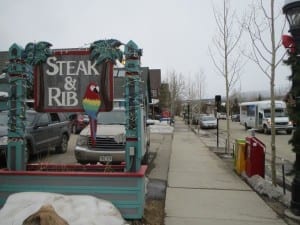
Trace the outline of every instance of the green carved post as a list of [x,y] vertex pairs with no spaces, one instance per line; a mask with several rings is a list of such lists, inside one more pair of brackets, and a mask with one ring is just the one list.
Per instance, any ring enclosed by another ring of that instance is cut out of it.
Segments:
[[52,45],[46,42],[40,42],[36,44],[31,43],[27,44],[25,50],[17,44],[12,45],[9,50],[9,64],[7,70],[9,77],[9,81],[11,89],[8,104],[9,111],[8,130],[8,141],[7,162],[7,166],[10,170],[14,170],[18,171],[22,170],[26,170],[26,164],[28,160],[29,153],[26,147],[25,133],[26,111],[26,101],[28,85],[32,85],[33,81],[32,74],[32,66],[45,61],[50,54],[50,50],[48,48]]
[[143,117],[141,109],[140,90],[141,69],[140,66],[140,58],[142,54],[142,50],[138,48],[138,47],[133,41],[129,41],[125,46],[124,55],[125,53],[125,70],[126,72],[125,77],[126,87],[125,92],[126,96],[125,101],[127,124],[126,122],[126,171],[136,172],[141,168],[143,140],[142,134],[143,128],[142,117]]
[[[125,78],[126,86],[125,91],[126,95],[125,99],[126,117],[126,171],[130,171],[134,172],[140,169],[142,158],[142,149],[144,144],[143,129],[143,115],[141,110],[140,87],[141,78],[140,59],[142,52],[133,41],[129,41],[125,46],[124,53],[126,62],[125,67],[126,73]],[[113,39],[103,40],[96,41],[90,46],[91,55],[91,59],[96,61],[97,64],[111,62],[116,63],[116,60],[122,61],[123,54],[119,47],[122,43],[120,41]]]
[[11,170],[25,170],[26,157],[25,156],[25,142],[24,138],[25,132],[25,128],[26,94],[26,66],[25,62],[23,58],[24,49],[16,44],[13,44],[9,49],[9,64],[7,70],[9,76],[10,92],[8,104],[9,111],[8,116],[9,116],[8,123],[8,138],[7,161],[7,167]]

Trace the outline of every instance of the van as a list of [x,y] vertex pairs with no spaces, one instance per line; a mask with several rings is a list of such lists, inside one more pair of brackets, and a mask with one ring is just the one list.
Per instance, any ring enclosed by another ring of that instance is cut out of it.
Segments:
[[[264,100],[266,101],[245,102],[240,104],[240,123],[247,129],[253,128],[262,131],[266,134],[271,134],[271,100]],[[275,131],[285,130],[287,134],[291,134],[293,130],[293,125],[289,118],[287,114],[285,101],[276,100],[275,103]]]

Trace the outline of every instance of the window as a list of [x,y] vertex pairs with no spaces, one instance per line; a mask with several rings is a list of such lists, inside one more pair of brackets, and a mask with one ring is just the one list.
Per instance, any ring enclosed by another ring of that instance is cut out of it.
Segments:
[[41,114],[41,115],[38,121],[38,125],[42,125],[49,124],[49,119],[48,114]]

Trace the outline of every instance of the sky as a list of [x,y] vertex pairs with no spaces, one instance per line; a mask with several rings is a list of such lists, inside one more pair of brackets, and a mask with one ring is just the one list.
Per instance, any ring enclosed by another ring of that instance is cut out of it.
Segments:
[[[225,78],[218,74],[209,54],[209,47],[214,48],[212,40],[218,31],[213,12],[213,5],[218,8],[222,5],[223,0],[209,0],[205,1],[195,0],[108,0],[53,0],[49,1],[43,0],[0,0],[0,51],[7,51],[12,44],[16,43],[24,47],[30,42],[47,41],[51,43],[53,48],[67,48],[88,47],[93,41],[113,38],[125,43],[132,39],[143,50],[142,65],[154,69],[161,69],[162,80],[166,79],[168,73],[174,71],[183,75],[184,79],[193,81],[196,75],[202,71],[205,77],[204,82],[204,97],[212,98],[216,95],[225,95]],[[240,80],[234,88],[239,91],[269,91],[269,80],[258,68],[254,63],[248,61],[241,74]],[[290,73],[289,67],[280,64],[275,81],[276,87],[287,91],[289,84],[287,77]],[[231,8],[241,15],[249,9],[250,0],[231,0]],[[276,8],[280,10],[284,1],[275,1]],[[246,33],[243,42],[244,47],[250,45]],[[284,17],[279,10],[279,19],[283,21]],[[276,37],[280,40],[281,34]]]

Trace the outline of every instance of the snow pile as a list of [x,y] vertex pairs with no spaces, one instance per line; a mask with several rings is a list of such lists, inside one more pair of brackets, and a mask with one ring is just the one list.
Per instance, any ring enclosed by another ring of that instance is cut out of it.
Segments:
[[269,182],[265,180],[265,179],[258,175],[255,175],[248,179],[249,184],[250,184],[258,193],[263,194],[269,197],[270,198],[277,199],[282,195],[282,191],[277,187],[273,186],[272,183]]
[[174,131],[174,127],[164,123],[160,123],[158,124],[150,125],[149,128],[150,128],[150,132],[153,133],[157,133],[172,134]]
[[39,192],[24,192],[10,195],[4,206],[0,211],[0,225],[6,225],[11,224],[18,225],[22,225],[23,221],[28,217],[39,210],[44,205],[51,205],[60,217],[67,221],[71,225],[95,224],[100,225],[122,225],[126,224],[120,213],[113,204],[107,201],[86,195],[67,195]]
[[283,195],[282,190],[282,189],[277,186],[276,188],[271,182],[270,182],[258,175],[254,175],[251,177],[250,178],[244,174],[243,173],[243,177],[245,177],[247,181],[253,189],[257,192],[262,195],[268,196],[268,198],[277,200],[279,201],[288,207],[290,203],[290,195]]

